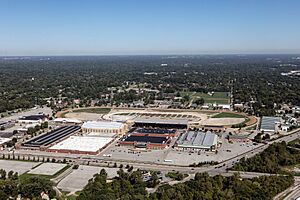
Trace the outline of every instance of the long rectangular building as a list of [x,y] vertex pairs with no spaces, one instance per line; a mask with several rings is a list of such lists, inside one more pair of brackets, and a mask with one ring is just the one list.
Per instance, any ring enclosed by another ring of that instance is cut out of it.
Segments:
[[261,118],[260,131],[263,131],[269,133],[275,133],[277,131],[277,127],[280,123],[281,120],[280,117],[272,117],[264,116]]
[[31,139],[23,144],[24,147],[35,148],[47,147],[57,142],[70,136],[80,130],[80,127],[78,126],[65,126],[56,129],[44,134],[38,136]]
[[125,124],[117,122],[107,121],[88,121],[83,124],[81,128],[83,133],[91,133],[88,135],[99,135],[104,136],[102,135],[108,133],[106,134],[112,135],[110,134],[123,135],[127,131],[127,127]]
[[43,114],[38,114],[36,115],[31,115],[19,117],[18,121],[17,119],[18,123],[41,123],[47,120],[47,116]]
[[201,132],[193,131],[190,131],[183,133],[177,141],[176,143],[176,147],[185,150],[213,150],[217,148],[218,141],[218,137],[216,134],[209,132]]
[[49,152],[63,153],[84,154],[96,155],[97,154],[114,140],[113,138],[107,137],[101,137],[81,136],[72,136],[61,142],[53,146],[48,149]]

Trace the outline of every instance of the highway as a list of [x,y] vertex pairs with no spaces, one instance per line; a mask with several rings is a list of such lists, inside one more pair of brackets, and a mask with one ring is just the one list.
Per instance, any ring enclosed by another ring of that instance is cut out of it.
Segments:
[[50,158],[50,159],[54,158],[57,160],[61,160],[65,159],[73,161],[79,164],[86,164],[98,166],[107,166],[109,163],[113,165],[116,161],[119,164],[127,165],[127,164],[131,165],[135,168],[150,170],[165,171],[172,171],[170,170],[186,173],[206,172],[215,173],[222,173],[226,172],[226,169],[230,168],[243,157],[248,158],[253,156],[261,152],[267,148],[271,144],[275,142],[283,142],[281,141],[289,142],[296,139],[300,136],[300,131],[298,130],[291,134],[277,139],[257,148],[250,150],[247,152],[231,158],[217,165],[212,166],[198,167],[178,166],[170,164],[160,164],[148,162],[144,162],[136,160],[129,161],[127,160],[119,160],[117,161],[113,159],[108,158],[104,158],[97,156],[87,155],[81,156],[83,155],[67,154],[55,154],[43,151],[25,150],[15,150],[15,156],[33,156],[41,158],[42,157]]
[[[269,145],[275,142],[283,142],[281,141],[289,142],[296,139],[300,137],[300,129],[290,134],[282,137],[263,145],[231,158],[217,165],[212,166],[196,167],[181,166],[162,164],[150,163],[142,162],[137,160],[133,160],[129,162],[125,160],[123,161],[121,160],[117,161],[118,167],[121,163],[124,166],[128,164],[132,166],[136,169],[141,169],[158,171],[167,172],[172,171],[176,171],[189,174],[189,176],[181,181],[172,181],[167,184],[174,184],[186,181],[193,179],[196,173],[200,173],[207,172],[211,176],[219,175],[226,176],[231,176],[236,172],[227,170],[230,168],[243,157],[248,158],[260,153],[266,149]],[[64,154],[56,154],[43,151],[37,151],[20,149],[13,152],[5,152],[6,157],[8,154],[16,156],[21,156],[20,160],[22,160],[22,156],[26,158],[30,157],[32,161],[34,156],[34,161],[45,161],[48,157],[50,160],[54,158],[54,159],[63,161],[65,159],[74,163],[75,164],[87,165],[100,166],[104,167],[113,166],[116,161],[109,158],[105,158],[97,156],[86,155]],[[288,197],[284,199],[294,199],[300,196],[300,178],[295,177],[296,184],[292,187],[288,189],[280,194],[278,199],[282,199],[282,197]],[[245,178],[251,178],[258,177],[264,175],[268,176],[275,174],[271,174],[252,172],[239,172],[240,177]],[[155,192],[156,188],[148,192]]]

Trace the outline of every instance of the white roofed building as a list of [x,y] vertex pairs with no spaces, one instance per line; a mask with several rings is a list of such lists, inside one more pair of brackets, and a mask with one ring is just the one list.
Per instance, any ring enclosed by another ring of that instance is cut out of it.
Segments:
[[127,125],[123,123],[110,121],[88,121],[83,124],[81,128],[83,133],[89,133],[89,135],[100,135],[102,136],[107,133],[109,135],[113,134],[122,135],[127,131]]
[[97,154],[114,140],[113,138],[107,137],[101,137],[81,136],[72,136],[62,141],[53,146],[48,149],[49,152],[62,153],[82,154],[86,154],[95,155]]
[[55,123],[68,124],[78,124],[82,123],[82,121],[77,119],[69,118],[57,118],[53,120]]

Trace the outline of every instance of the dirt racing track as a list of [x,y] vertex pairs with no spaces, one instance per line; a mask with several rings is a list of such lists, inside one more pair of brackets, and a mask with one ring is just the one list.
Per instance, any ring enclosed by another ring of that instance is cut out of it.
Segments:
[[208,119],[208,115],[198,112],[164,112],[152,110],[120,110],[114,109],[116,110],[113,110],[109,113],[103,116],[103,118],[107,120],[111,120],[115,118],[117,115],[117,117],[121,117],[125,119],[133,119],[137,117],[153,118],[170,119],[185,119],[189,121],[196,122],[200,122],[200,121]]
[[[169,119],[188,120],[190,123],[195,124],[202,126],[229,126],[239,124],[244,122],[246,118],[223,117],[225,118],[210,118],[211,115],[219,112],[217,111],[198,111],[190,110],[192,111],[184,110],[166,110],[146,109],[118,108],[114,108],[107,114],[101,114],[85,112],[74,112],[70,111],[70,110],[66,112],[65,117],[78,119],[83,121],[96,120],[102,120],[100,119],[109,120],[113,120],[122,121],[133,120],[138,117],[147,118]],[[246,116],[246,114],[240,113],[240,115],[244,115],[250,120],[246,122],[247,127],[256,123],[256,118],[251,116]]]
[[211,126],[227,126],[241,123],[245,121],[245,119],[243,118],[210,118],[205,120],[199,123],[202,125]]

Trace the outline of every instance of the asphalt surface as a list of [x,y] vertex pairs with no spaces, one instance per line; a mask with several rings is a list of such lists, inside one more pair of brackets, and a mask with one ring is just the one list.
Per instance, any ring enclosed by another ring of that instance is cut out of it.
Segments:
[[[283,142],[281,141],[289,142],[296,139],[300,136],[300,131],[291,134],[275,140],[264,145],[250,150],[248,152],[238,155],[219,164],[218,165],[202,167],[193,167],[179,166],[163,164],[159,164],[148,162],[141,162],[137,160],[128,161],[124,160],[125,161],[120,160],[116,163],[126,165],[128,164],[131,165],[135,168],[150,170],[165,171],[177,171],[186,173],[207,172],[211,172],[222,173],[226,171],[226,169],[231,167],[243,157],[248,158],[253,156],[263,151],[271,144],[275,142]],[[47,157],[54,158],[58,160],[62,160],[65,158],[73,161],[80,164],[88,164],[93,165],[106,166],[110,163],[112,166],[116,161],[112,159],[108,158],[103,158],[96,156],[81,155],[67,154],[55,154],[47,152],[40,151],[22,150],[17,150],[13,153],[16,155],[23,155],[41,157]]]

